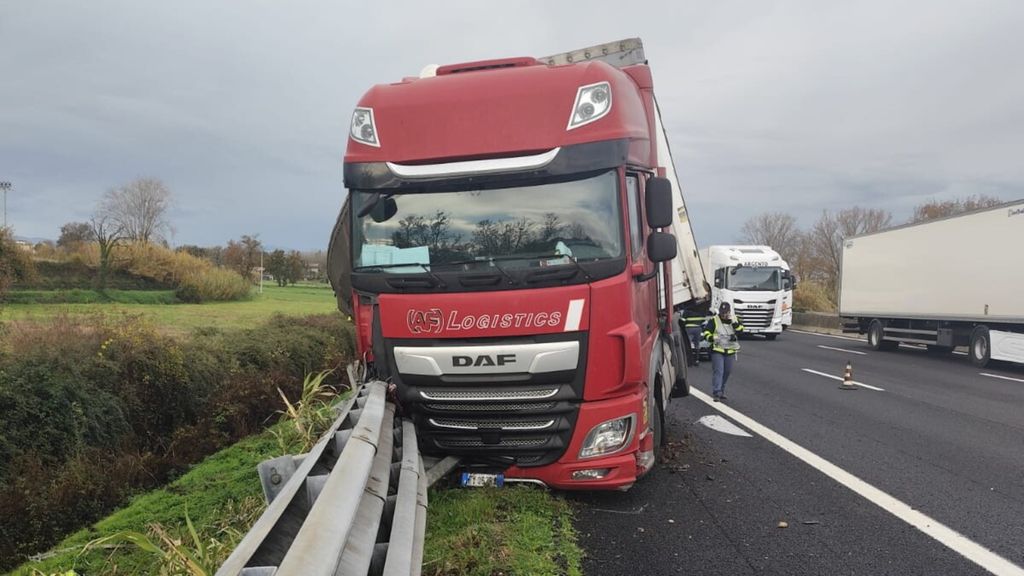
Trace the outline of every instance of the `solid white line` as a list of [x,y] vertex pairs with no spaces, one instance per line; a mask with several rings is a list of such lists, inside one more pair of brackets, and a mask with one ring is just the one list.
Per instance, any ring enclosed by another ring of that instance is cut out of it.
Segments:
[[864,342],[864,339],[825,333],[812,332],[796,329],[791,329],[787,331],[801,334],[845,340],[850,341]]
[[995,374],[987,373],[979,373],[980,375],[988,377],[1006,380],[1024,383],[1024,379],[1019,379]]
[[[814,370],[805,368],[804,367],[803,371],[825,377],[840,381],[844,380],[843,378]],[[863,387],[869,389],[877,391],[885,391],[884,389],[870,385],[858,382],[851,382],[855,385]]]
[[866,352],[850,350],[842,348],[820,345],[816,346],[819,348],[837,351],[855,354],[860,355],[867,355]]
[[691,395],[762,437],[873,503],[924,533],[970,561],[997,576],[1024,576],[1024,568],[1014,564],[991,550],[959,533],[854,475],[842,469],[727,405],[715,403],[701,391],[691,388]]

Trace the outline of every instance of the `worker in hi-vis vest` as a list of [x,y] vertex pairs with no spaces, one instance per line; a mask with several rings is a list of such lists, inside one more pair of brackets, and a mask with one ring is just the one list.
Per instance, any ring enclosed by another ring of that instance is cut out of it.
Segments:
[[719,307],[719,314],[706,321],[703,327],[704,338],[711,344],[711,357],[713,372],[712,392],[714,401],[718,402],[726,399],[725,387],[730,375],[736,355],[740,348],[737,334],[745,330],[738,318],[732,318],[730,303],[724,302]]
[[690,363],[695,366],[699,365],[700,357],[700,343],[703,338],[702,332],[704,323],[709,319],[706,315],[700,315],[695,312],[689,311],[684,311],[683,316],[684,327],[689,341],[692,346],[693,356]]

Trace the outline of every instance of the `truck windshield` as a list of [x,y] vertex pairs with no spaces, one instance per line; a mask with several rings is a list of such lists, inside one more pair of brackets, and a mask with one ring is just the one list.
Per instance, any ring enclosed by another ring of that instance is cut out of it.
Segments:
[[353,268],[403,274],[448,270],[445,266],[496,267],[502,270],[590,262],[622,257],[623,252],[617,172],[610,171],[587,179],[522,187],[451,192],[427,192],[396,194],[361,191],[353,191]]
[[726,282],[726,288],[733,290],[762,291],[777,291],[782,289],[781,275],[781,269],[777,267],[758,267],[745,266],[741,267],[729,267]]

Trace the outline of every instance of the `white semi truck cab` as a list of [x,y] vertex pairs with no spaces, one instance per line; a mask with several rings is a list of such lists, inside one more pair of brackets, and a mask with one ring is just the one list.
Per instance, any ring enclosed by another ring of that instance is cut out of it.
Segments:
[[707,276],[708,284],[712,287],[711,314],[715,311],[722,302],[728,302],[749,333],[762,334],[769,340],[773,340],[792,323],[792,291],[795,286],[795,278],[791,275],[788,263],[774,250],[767,246],[743,245],[715,245],[704,249],[701,254]]

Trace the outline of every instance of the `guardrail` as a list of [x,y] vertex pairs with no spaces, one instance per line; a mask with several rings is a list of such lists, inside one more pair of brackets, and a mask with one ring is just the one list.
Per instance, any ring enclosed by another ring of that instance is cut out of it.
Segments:
[[[418,450],[415,429],[410,421],[395,417],[395,406],[387,401],[387,384],[379,380],[355,386],[355,393],[338,408],[338,418],[308,454],[271,459],[260,464],[258,470],[268,507],[218,571],[217,576],[403,576],[420,574],[425,533],[428,485],[455,467],[459,460],[450,457],[434,462],[428,473]],[[349,368],[350,382],[363,382],[354,367]]]

